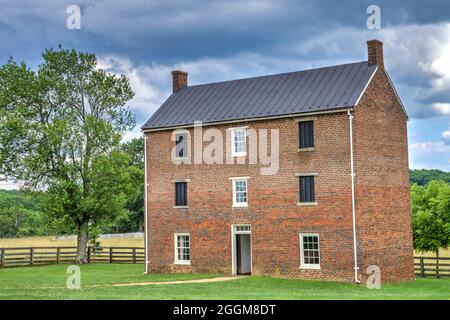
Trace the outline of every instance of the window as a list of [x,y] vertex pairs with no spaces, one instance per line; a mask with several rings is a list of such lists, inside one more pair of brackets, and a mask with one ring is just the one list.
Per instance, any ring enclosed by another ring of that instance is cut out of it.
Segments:
[[236,232],[251,232],[251,226],[249,225],[236,225],[235,227],[234,225],[235,231]]
[[309,148],[313,148],[314,146],[314,122],[315,121],[312,120],[308,121],[300,121],[299,124],[299,147],[300,149]]
[[188,149],[187,144],[188,146],[187,136],[188,138],[187,133],[179,133],[175,135],[176,145],[176,151],[175,149],[176,154],[176,158],[186,158],[188,155]]
[[300,234],[300,250],[301,262],[300,266],[303,268],[316,269],[320,269],[320,257],[319,234]]
[[314,176],[300,176],[299,179],[300,203],[314,203],[315,201],[314,180]]
[[230,178],[232,179],[233,187],[233,207],[247,207],[248,205],[247,183],[247,177],[245,178]]
[[175,244],[175,264],[190,264],[190,237],[189,233],[176,233],[174,238]]
[[187,182],[175,182],[175,206],[187,206]]
[[231,155],[234,156],[245,156],[246,154],[246,128],[233,128],[232,131],[231,137],[232,143],[232,151]]

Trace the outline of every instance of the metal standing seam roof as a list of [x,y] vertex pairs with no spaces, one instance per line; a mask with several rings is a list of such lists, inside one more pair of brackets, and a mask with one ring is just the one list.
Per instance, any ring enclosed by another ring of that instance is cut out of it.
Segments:
[[301,71],[213,83],[185,87],[170,96],[144,125],[141,130],[156,129],[193,125],[196,120],[206,124],[263,117],[270,117],[333,110],[355,106],[358,100],[376,69],[376,65],[369,66],[367,61]]

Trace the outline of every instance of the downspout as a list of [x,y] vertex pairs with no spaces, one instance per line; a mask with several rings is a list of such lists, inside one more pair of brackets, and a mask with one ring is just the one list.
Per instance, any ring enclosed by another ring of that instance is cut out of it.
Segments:
[[357,250],[356,227],[355,203],[355,183],[354,162],[353,139],[353,116],[350,109],[348,110],[349,122],[349,128],[350,150],[351,174],[351,178],[352,200],[352,214],[353,234],[354,256],[354,272],[355,282],[359,284],[360,282],[358,278],[358,261]]
[[144,231],[145,235],[144,239],[145,255],[145,274],[148,274],[148,267],[149,263],[148,254],[148,237],[147,210],[147,184],[148,186],[147,179],[147,135],[148,134],[144,133]]

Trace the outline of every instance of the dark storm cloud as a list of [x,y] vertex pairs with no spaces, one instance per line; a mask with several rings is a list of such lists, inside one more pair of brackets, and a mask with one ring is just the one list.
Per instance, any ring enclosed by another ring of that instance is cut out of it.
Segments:
[[[258,52],[262,54],[275,53],[277,47],[288,44],[293,41],[298,42],[306,41],[325,31],[344,26],[365,29],[367,7],[373,1],[295,1],[289,0],[267,1],[192,1],[187,0],[167,1],[72,1],[1,1],[3,16],[0,20],[17,27],[18,31],[10,33],[10,38],[17,37],[23,41],[23,46],[15,42],[14,50],[21,54],[28,51],[29,44],[50,46],[54,46],[59,42],[73,46],[89,48],[101,53],[114,51],[144,61],[172,62],[182,59],[193,59],[200,56],[216,57],[229,55],[239,52]],[[434,23],[448,20],[450,9],[446,1],[435,1],[431,4],[424,5],[424,1],[381,1],[376,3],[382,8],[383,25],[388,26],[411,23]],[[70,31],[65,28],[66,8],[72,4],[78,4],[82,9],[82,31]],[[319,56],[324,52],[316,52]]]

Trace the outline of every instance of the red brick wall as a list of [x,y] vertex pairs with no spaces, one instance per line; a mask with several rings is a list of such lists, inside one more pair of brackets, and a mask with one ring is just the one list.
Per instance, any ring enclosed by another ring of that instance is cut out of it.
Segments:
[[[279,271],[282,276],[353,281],[353,249],[348,115],[342,112],[315,116],[315,151],[298,152],[298,123],[291,118],[216,126],[225,135],[226,129],[246,125],[253,129],[280,129],[280,167],[277,175],[265,176],[260,174],[260,165],[243,164],[239,165],[174,165],[169,156],[174,144],[171,140],[171,131],[154,132],[147,134],[148,184],[148,220],[150,269],[154,271],[220,272],[231,273],[231,224],[248,223],[252,225],[252,274],[273,274]],[[372,104],[366,95],[355,113],[355,144],[356,154],[358,234],[360,238],[361,272],[372,262],[381,264],[383,280],[397,280],[410,279],[412,258],[409,207],[408,173],[405,117],[398,112],[372,117],[372,109],[378,110],[380,103]],[[321,270],[300,270],[299,234],[301,233],[320,233]],[[295,173],[315,172],[316,198],[318,205],[309,207],[298,206],[298,178]],[[191,266],[174,265],[174,233],[190,232],[191,246]],[[232,183],[229,177],[250,176],[248,183],[248,208],[232,208]],[[188,179],[188,209],[174,209],[174,183],[175,179]],[[366,135],[375,137],[379,134],[386,136],[387,149],[373,150],[374,143]],[[392,136],[385,130],[374,129],[374,122],[383,122],[383,129],[396,123]],[[380,86],[371,85],[368,89],[369,94],[380,100]],[[387,94],[385,98],[390,101],[392,94]],[[389,252],[382,250],[386,244]]]
[[355,107],[354,130],[355,144],[357,217],[360,261],[363,276],[368,265],[378,265],[381,269],[382,281],[389,281],[412,280],[414,276],[409,184],[407,132],[407,119],[386,75],[382,70],[378,70],[356,109]]

